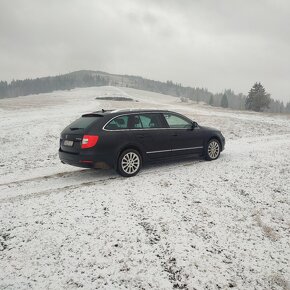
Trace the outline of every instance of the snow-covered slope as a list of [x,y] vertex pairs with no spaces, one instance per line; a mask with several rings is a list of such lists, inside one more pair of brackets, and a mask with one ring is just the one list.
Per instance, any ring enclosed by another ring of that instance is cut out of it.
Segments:
[[[219,109],[191,103],[181,103],[178,98],[126,88],[98,87],[0,100],[0,270],[0,289],[44,289],[80,288],[87,289],[225,289],[233,287],[240,289],[285,289],[289,288],[290,229],[290,209],[289,204],[290,182],[290,121],[287,117]],[[83,113],[103,108],[161,108],[180,111],[203,125],[220,128],[227,139],[226,148],[218,160],[209,163],[195,158],[146,166],[135,178],[124,179],[111,170],[98,171],[75,168],[60,163],[57,156],[59,132],[70,122]],[[129,96],[139,102],[108,102],[94,98],[108,96]]]

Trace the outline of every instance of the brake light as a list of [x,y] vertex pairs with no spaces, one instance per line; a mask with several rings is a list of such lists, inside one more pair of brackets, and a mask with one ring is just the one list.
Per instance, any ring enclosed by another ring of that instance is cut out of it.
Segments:
[[100,136],[94,135],[84,135],[82,141],[81,148],[83,149],[90,148],[96,145],[98,141],[99,137]]

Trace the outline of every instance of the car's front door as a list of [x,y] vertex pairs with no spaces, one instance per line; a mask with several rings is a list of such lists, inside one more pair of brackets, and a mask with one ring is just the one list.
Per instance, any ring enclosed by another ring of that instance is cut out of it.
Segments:
[[172,155],[178,156],[176,155],[198,154],[202,153],[203,149],[203,140],[202,135],[198,126],[193,127],[193,122],[185,117],[181,115],[169,112],[167,113],[163,113],[163,115],[169,128],[169,140],[171,147]]

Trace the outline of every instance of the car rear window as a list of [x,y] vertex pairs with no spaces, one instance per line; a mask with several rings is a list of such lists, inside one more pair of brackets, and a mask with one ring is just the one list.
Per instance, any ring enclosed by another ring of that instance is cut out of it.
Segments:
[[76,120],[72,123],[69,125],[70,129],[82,129],[86,128],[90,125],[95,121],[103,117],[97,116],[84,116],[86,117],[82,117]]
[[128,123],[129,117],[128,115],[124,115],[115,118],[106,125],[105,129],[109,130],[113,130],[128,129]]

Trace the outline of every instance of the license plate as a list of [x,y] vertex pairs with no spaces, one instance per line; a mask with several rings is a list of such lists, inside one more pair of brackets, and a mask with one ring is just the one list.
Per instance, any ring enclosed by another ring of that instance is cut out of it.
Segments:
[[73,141],[69,140],[65,140],[64,142],[64,146],[68,146],[72,147],[73,145]]

